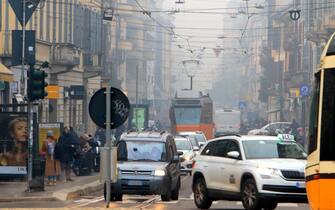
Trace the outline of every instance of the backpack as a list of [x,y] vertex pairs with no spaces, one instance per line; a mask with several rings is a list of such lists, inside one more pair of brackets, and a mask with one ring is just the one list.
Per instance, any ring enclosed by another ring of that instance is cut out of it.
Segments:
[[51,156],[54,156],[55,148],[55,144],[52,142],[47,142],[46,144],[47,150],[47,154]]

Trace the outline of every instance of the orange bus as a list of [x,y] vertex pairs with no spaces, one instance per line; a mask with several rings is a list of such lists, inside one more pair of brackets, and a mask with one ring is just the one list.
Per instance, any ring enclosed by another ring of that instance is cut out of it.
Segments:
[[309,132],[309,154],[307,159],[307,163],[305,171],[306,181],[306,187],[309,203],[312,210],[335,210],[335,204],[334,194],[335,186],[335,104],[335,32],[328,42],[321,56],[320,67],[315,74],[313,96],[311,106]]
[[213,109],[213,102],[209,95],[210,94],[202,94],[201,92],[196,96],[180,96],[176,95],[172,102],[170,110],[170,115],[171,129],[174,134],[181,132],[194,131],[202,131],[205,135],[207,139],[212,139],[214,135]]

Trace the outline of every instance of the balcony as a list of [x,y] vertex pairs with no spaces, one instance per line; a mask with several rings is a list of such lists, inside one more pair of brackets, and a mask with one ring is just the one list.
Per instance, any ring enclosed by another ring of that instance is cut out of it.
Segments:
[[11,32],[9,31],[0,31],[0,57],[2,60],[2,62],[8,66],[11,66],[12,48],[12,44]]
[[102,63],[101,56],[100,54],[88,53],[82,53],[82,63],[84,71],[84,77],[87,78],[95,77],[100,75],[102,71]]
[[69,70],[76,66],[80,64],[80,59],[79,55],[80,53],[78,49],[76,49],[74,45],[70,44],[54,44],[52,48],[51,64],[54,65],[62,67]]

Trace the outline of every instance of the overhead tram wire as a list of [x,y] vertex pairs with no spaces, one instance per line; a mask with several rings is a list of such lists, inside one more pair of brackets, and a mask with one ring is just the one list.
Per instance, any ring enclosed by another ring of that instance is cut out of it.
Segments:
[[[208,8],[194,9],[190,9],[180,10],[180,12],[184,12],[203,11],[224,10],[236,10],[241,8],[241,6],[235,6],[237,7],[232,7],[212,8]],[[77,3],[61,2],[57,0],[49,0],[45,3],[55,4],[59,4],[77,6],[83,6],[92,7],[93,3]],[[335,5],[335,1],[330,1],[326,2],[316,2],[302,3],[298,4],[301,6],[312,5],[328,5],[334,3]],[[265,5],[268,7],[285,7],[293,5],[291,4],[273,4],[269,5]],[[171,10],[152,10],[151,13],[171,13]],[[249,6],[249,8],[259,9],[256,6]],[[101,7],[97,5],[98,6],[93,6],[94,8],[101,9]],[[222,0],[218,1],[221,2],[221,1]]]

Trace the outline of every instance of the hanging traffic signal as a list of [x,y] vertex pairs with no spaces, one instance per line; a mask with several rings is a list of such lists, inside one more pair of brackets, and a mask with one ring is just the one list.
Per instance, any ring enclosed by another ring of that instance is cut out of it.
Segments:
[[40,99],[44,99],[47,94],[46,90],[45,89],[48,85],[45,80],[47,76],[47,75],[45,72],[34,68],[34,65],[30,65],[30,67],[28,73],[28,97],[29,101],[32,101]]

